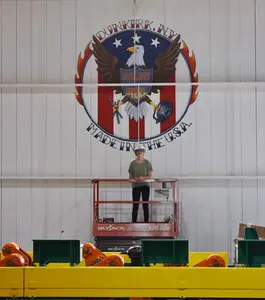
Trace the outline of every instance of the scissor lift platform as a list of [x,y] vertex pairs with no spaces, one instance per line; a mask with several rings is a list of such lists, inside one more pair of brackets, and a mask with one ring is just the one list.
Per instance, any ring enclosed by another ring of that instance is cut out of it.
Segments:
[[[170,185],[169,189],[165,188],[168,192],[169,196],[164,198],[170,198],[170,201],[152,200],[147,201],[148,205],[161,205],[167,203],[171,209],[172,216],[172,220],[168,221],[158,222],[151,221],[147,223],[140,222],[138,223],[133,223],[127,220],[123,222],[114,220],[110,223],[108,222],[104,222],[104,211],[99,212],[102,205],[115,205],[117,213],[122,205],[132,206],[135,201],[125,199],[113,200],[107,199],[105,200],[101,199],[101,189],[108,184],[111,186],[121,186],[121,184],[125,184],[126,188],[131,190],[131,184],[128,179],[108,178],[103,178],[97,179],[96,177],[93,181],[93,235],[95,238],[102,237],[111,238],[124,237],[129,237],[136,238],[134,237],[145,238],[149,237],[153,238],[157,237],[162,238],[177,238],[179,235],[179,183],[177,179],[163,179],[159,178],[155,179],[147,180],[151,186],[151,190],[161,190],[163,185]],[[140,205],[145,202],[139,201]],[[107,194],[105,189],[105,195]]]

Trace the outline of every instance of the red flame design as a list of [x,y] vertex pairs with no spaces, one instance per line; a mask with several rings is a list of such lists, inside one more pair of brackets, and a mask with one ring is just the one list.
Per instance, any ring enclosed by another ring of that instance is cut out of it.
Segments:
[[[198,74],[195,75],[196,71],[196,61],[195,56],[193,50],[191,57],[189,54],[189,49],[186,43],[182,39],[183,45],[183,49],[182,47],[181,51],[187,62],[189,69],[191,77],[191,82],[193,83],[197,83],[198,81]],[[193,85],[192,87],[192,91],[190,99],[190,104],[193,104],[196,100],[198,96],[197,90],[198,86],[199,85]]]
[[[84,58],[81,57],[81,53],[79,54],[77,66],[77,73],[75,76],[75,84],[81,84],[83,81],[83,73],[85,68],[85,64],[86,64],[90,56],[92,55],[93,51],[90,49],[91,41],[87,44],[85,51],[84,52]],[[83,87],[81,86],[76,86],[76,89],[77,93],[75,94],[76,98],[79,103],[79,104],[83,105],[83,101],[82,92]]]

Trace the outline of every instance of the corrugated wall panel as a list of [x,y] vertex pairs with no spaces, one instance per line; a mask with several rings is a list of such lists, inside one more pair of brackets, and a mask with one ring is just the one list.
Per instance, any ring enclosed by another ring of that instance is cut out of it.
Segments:
[[[76,174],[79,176],[90,176],[92,167],[92,144],[91,142],[93,138],[88,135],[86,129],[90,123],[84,110],[80,105],[76,103],[76,152],[77,150],[76,159]],[[91,236],[90,226],[91,222],[90,213],[91,215],[91,205],[90,198],[92,200],[89,182],[79,182],[77,184],[75,210],[75,235],[79,237],[84,241]],[[75,9],[75,37],[76,45],[75,43],[76,59],[82,50],[84,50],[89,40],[88,36],[92,35],[94,31],[91,27],[91,22],[89,21],[92,17],[95,11],[94,4],[92,4],[92,8],[87,1],[80,1],[76,2]],[[105,149],[100,149],[98,154],[104,162],[105,157],[102,153]],[[86,96],[90,97],[94,95],[89,95],[88,91],[84,89]],[[99,170],[104,167],[105,166],[99,166]],[[91,73],[87,79],[90,80]],[[98,173],[93,173],[97,176]]]
[[[45,172],[47,176],[61,176],[62,172],[62,95],[60,89],[47,89],[47,110],[46,161]],[[53,1],[48,1],[46,8],[46,31],[46,82],[62,83],[62,2],[57,0]],[[46,201],[47,217],[47,237],[50,238],[61,237],[62,231],[62,212],[61,181],[47,181],[47,197]]]
[[[0,46],[0,69],[0,82],[2,82],[2,1],[0,1]],[[1,177],[2,175],[2,89],[0,89],[1,93],[0,94],[0,112],[1,120],[0,125],[1,123],[0,138],[0,154],[1,172]],[[1,186],[0,199],[0,210],[1,208],[0,217],[0,224],[1,229],[0,236],[0,242],[2,246],[2,231],[3,233],[2,226],[2,179],[0,182]]]
[[[263,175],[265,172],[265,135],[264,137],[265,124],[264,117],[265,105],[264,101],[265,97],[265,89],[256,89],[256,97],[257,101],[256,105],[257,131],[257,175]],[[265,44],[264,40],[262,36],[263,29],[265,25],[265,2],[261,0],[257,0],[256,3],[256,8],[255,12],[256,20],[256,30],[255,34],[256,42],[256,80],[260,81],[264,80],[265,76],[265,61],[264,56]],[[265,224],[265,220],[263,212],[265,209],[265,184],[263,180],[259,180],[257,185],[258,189],[257,200],[258,198],[258,211],[257,222],[261,224]]]
[[[47,114],[46,116],[47,105],[46,96],[43,90],[32,89],[32,126],[31,130],[32,140],[31,146],[32,176],[42,176],[46,174],[44,172],[45,168],[45,156],[46,120]],[[32,11],[32,24],[31,28],[32,42],[32,48],[31,52],[32,56],[32,84],[41,83],[45,83],[45,54],[45,32],[44,23],[46,10],[44,1],[31,1]],[[32,239],[42,238],[46,238],[46,182],[40,180],[36,181],[32,180]]]
[[[241,30],[241,1],[230,1],[230,9],[229,22],[231,30],[229,36],[228,45],[230,53],[229,58],[229,80],[236,81],[244,80],[241,75],[241,66],[243,62],[241,62],[240,52],[241,46],[240,46],[242,37]],[[231,175],[241,176],[242,174],[242,120],[241,99],[241,94],[239,89],[235,89],[234,91],[229,93],[232,105],[227,106],[232,111],[231,120],[231,127],[227,127],[231,132],[233,144],[231,150],[232,155],[231,168]],[[243,221],[242,189],[242,182],[237,180],[228,182],[229,194],[228,219],[229,220],[228,227],[228,234],[230,254],[234,255],[233,250],[234,245],[232,241],[236,237],[238,230],[238,223]]]
[[[264,41],[263,36],[265,5],[262,0],[233,0],[218,1],[168,0],[136,1],[136,6],[129,0],[101,1],[73,0],[11,1],[1,0],[1,75],[1,83],[73,83],[78,55],[84,50],[93,33],[114,22],[131,18],[135,16],[160,23],[180,33],[196,55],[200,81],[245,81],[264,80]],[[36,89],[28,90],[2,89],[1,100],[1,154],[2,176],[127,176],[128,164],[133,158],[133,153],[123,153],[101,144],[85,130],[90,122],[82,106],[76,102],[72,89]],[[182,136],[161,149],[147,153],[147,158],[152,160],[155,177],[190,175],[263,175],[265,167],[263,106],[264,90],[251,88],[230,89],[200,88],[199,99],[191,107],[184,121],[192,124]],[[30,248],[30,238],[59,237],[77,237],[84,241],[91,240],[91,187],[88,181],[54,181],[50,180],[26,181],[11,181],[3,180],[1,194],[2,211],[1,242],[16,241],[26,248]],[[240,221],[265,224],[262,214],[264,206],[263,196],[265,192],[264,181],[223,181],[184,181],[181,186],[182,216],[182,236],[190,238],[192,251],[224,251],[229,249],[232,254],[233,242]],[[128,188],[121,191],[117,187],[106,191],[101,195],[112,199],[131,196]],[[86,88],[85,93],[90,102],[90,111],[97,113],[97,88]],[[85,82],[95,82],[97,75],[94,62],[90,61]],[[187,97],[187,89],[176,90],[180,97]],[[124,218],[130,216],[128,206]]]
[[[31,174],[32,164],[31,156],[32,157],[31,149],[32,141],[31,129],[32,127],[32,103],[31,90],[29,89],[22,90],[18,89],[17,92],[17,137],[16,141],[17,155],[17,163],[16,170],[18,176],[24,176],[27,174]],[[17,83],[31,83],[32,58],[31,21],[32,14],[31,7],[31,0],[17,1]],[[31,247],[32,229],[32,215],[31,181],[17,181],[17,242],[22,246],[28,249]],[[15,199],[10,200],[8,201],[14,201]]]
[[[76,172],[76,159],[77,151],[76,134],[77,130],[76,121],[76,115],[77,103],[73,99],[73,95],[69,92],[66,91],[62,96],[62,110],[61,114],[62,120],[62,149],[61,153],[62,167],[61,174],[64,176],[73,176]],[[71,72],[76,66],[76,43],[69,44],[68,39],[75,41],[76,35],[76,2],[70,1],[63,1],[62,4],[62,77],[62,83],[71,83],[74,79],[70,77]],[[67,238],[71,238],[75,237],[75,228],[77,220],[76,215],[76,185],[75,181],[62,181],[62,189],[61,193],[62,205],[62,225],[63,237]]]
[[[7,175],[17,175],[17,95],[15,89],[2,89],[2,114],[1,118],[2,122],[2,174]],[[1,66],[2,78],[3,83],[17,83],[17,5],[16,1],[2,1],[2,34],[2,62]],[[17,231],[18,219],[17,208],[18,210],[17,201],[17,182],[4,180],[2,183],[2,243],[5,243],[10,240],[18,240]]]

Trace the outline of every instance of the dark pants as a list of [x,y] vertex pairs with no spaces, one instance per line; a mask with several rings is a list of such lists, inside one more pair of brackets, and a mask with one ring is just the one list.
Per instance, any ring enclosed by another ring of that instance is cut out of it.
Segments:
[[[140,201],[140,197],[142,193],[142,200],[145,201],[149,201],[150,189],[150,187],[148,186],[141,186],[139,187],[134,187],[132,190],[132,195],[133,201]],[[134,222],[134,224],[137,220],[137,217],[139,205],[139,203],[134,203],[133,205],[132,218],[132,222]],[[144,221],[146,224],[149,220],[149,212],[148,203],[143,203],[144,217]]]

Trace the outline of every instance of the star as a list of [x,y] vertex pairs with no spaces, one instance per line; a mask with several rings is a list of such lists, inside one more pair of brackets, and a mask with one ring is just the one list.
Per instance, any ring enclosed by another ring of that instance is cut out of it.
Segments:
[[134,37],[131,38],[134,40],[134,43],[138,43],[141,41],[139,41],[141,37],[142,36],[138,36],[137,33],[136,33]]
[[157,45],[161,43],[158,41],[158,38],[155,39],[151,39],[152,41],[151,45],[154,45],[157,49]]
[[123,45],[121,43],[121,39],[119,40],[117,40],[115,37],[115,42],[112,44],[116,46],[117,49],[118,47]]

